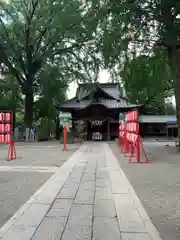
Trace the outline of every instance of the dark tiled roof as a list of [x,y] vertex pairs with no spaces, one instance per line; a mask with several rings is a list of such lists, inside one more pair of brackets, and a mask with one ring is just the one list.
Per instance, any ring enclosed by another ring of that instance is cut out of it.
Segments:
[[108,95],[109,95],[110,98],[119,99],[120,94],[119,89],[119,85],[118,83],[114,83],[104,84],[98,83],[94,84],[90,83],[85,83],[87,84],[80,84],[78,87],[78,89],[76,95],[80,101],[86,97],[93,92],[94,92],[99,89],[100,89]]
[[119,90],[116,88],[105,88],[101,87],[102,90],[110,96],[116,99],[116,100],[119,99],[120,95]]
[[81,109],[88,107],[90,105],[92,101],[90,100],[85,100],[79,101],[77,97],[71,99],[58,104],[57,103],[57,108],[65,109],[67,108],[72,109],[70,108]]
[[[71,109],[82,109],[86,108],[92,104],[94,105],[97,104],[101,104],[106,107],[111,109],[128,108],[133,108],[138,107],[138,105],[132,104],[125,98],[120,96],[118,85],[118,84],[114,83],[112,84],[80,84],[77,91],[76,95],[77,96],[73,98],[64,102],[57,104],[57,108],[61,110],[65,110],[67,111]],[[85,97],[89,96],[92,92],[92,96],[85,100]],[[93,96],[93,93],[97,93],[97,94],[94,100]],[[104,96],[101,96],[101,91],[105,92]],[[100,93],[95,91],[99,91],[100,88]]]
[[120,101],[114,100],[104,99],[99,101],[101,102],[101,103],[108,108],[115,108],[113,109],[118,108],[126,108],[128,105],[130,108],[131,104],[129,104],[126,100],[122,99],[118,100]]
[[63,109],[82,109],[86,108],[92,104],[94,105],[99,104],[101,104],[106,107],[111,109],[126,108],[134,108],[138,106],[133,104],[132,104],[128,102],[124,99],[122,98],[121,97],[119,101],[111,99],[98,99],[100,100],[96,103],[97,102],[92,102],[92,100],[85,100],[79,101],[78,102],[77,97],[76,97],[72,99],[64,102],[57,105],[58,108]]

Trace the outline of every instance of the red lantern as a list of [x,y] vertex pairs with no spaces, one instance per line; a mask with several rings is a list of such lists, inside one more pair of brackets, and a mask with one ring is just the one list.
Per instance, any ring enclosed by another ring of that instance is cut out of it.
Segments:
[[10,133],[10,124],[5,124],[5,131],[6,133]]
[[0,121],[4,121],[4,115],[6,115],[2,112],[0,112]]
[[10,122],[11,120],[11,114],[10,113],[6,113],[5,120],[6,122]]
[[0,124],[0,133],[4,133],[4,124]]
[[11,140],[10,134],[6,134],[5,137],[5,143],[8,144],[10,143],[10,138]]
[[4,135],[2,134],[0,134],[0,144],[3,144],[4,142]]

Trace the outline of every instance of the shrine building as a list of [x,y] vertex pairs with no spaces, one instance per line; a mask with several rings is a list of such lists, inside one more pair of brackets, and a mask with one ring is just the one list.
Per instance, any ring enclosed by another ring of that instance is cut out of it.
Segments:
[[119,120],[119,116],[121,112],[123,117],[123,114],[131,110],[139,108],[142,105],[137,105],[129,102],[127,98],[123,97],[121,93],[121,89],[118,83],[108,83],[104,84],[98,83],[85,83],[83,84],[79,84],[76,93],[75,97],[71,99],[57,104],[56,108],[61,112],[71,113],[72,123],[72,136],[76,136],[76,123],[79,122],[84,126],[85,140],[114,140],[118,136]]

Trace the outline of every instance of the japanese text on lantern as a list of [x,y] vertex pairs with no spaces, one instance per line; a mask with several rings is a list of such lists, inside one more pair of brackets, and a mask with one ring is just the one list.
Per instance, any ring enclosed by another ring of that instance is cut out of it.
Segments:
[[0,144],[9,144],[11,139],[12,129],[12,114],[9,110],[9,112],[5,111],[1,111],[0,109]]

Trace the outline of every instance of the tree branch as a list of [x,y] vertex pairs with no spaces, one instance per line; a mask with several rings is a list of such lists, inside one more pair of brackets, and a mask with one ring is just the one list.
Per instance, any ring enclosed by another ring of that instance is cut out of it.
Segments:
[[19,71],[14,67],[13,66],[9,60],[6,55],[3,51],[1,46],[0,44],[1,56],[3,58],[4,62],[9,69],[10,72],[15,75],[16,78],[20,85],[23,86],[23,80],[22,82],[23,77]]

